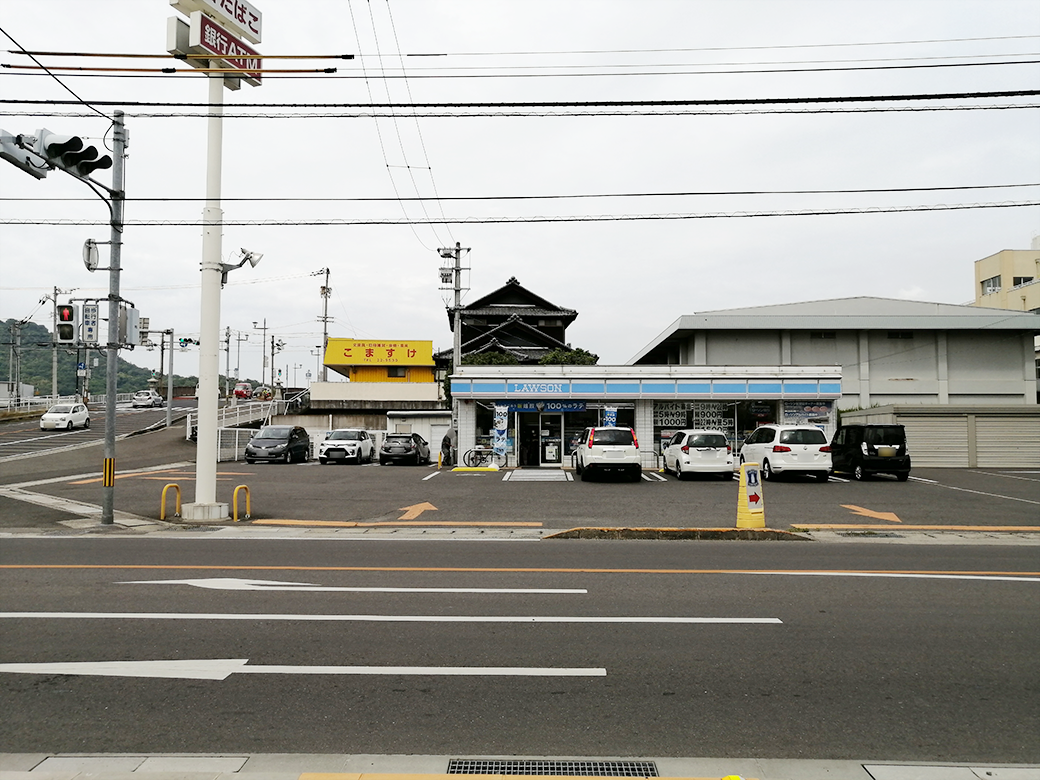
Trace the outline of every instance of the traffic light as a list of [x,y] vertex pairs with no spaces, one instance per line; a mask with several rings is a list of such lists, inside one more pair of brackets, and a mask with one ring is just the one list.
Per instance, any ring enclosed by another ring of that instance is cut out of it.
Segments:
[[60,168],[80,177],[87,177],[95,170],[112,168],[113,160],[109,155],[99,156],[98,150],[93,146],[85,146],[81,137],[57,134],[44,128],[36,131],[36,141],[33,151],[53,167]]
[[135,308],[127,306],[119,308],[119,339],[121,344],[129,346],[138,346],[140,342],[139,311]]
[[75,304],[65,304],[56,306],[55,323],[55,335],[57,343],[73,344],[77,343],[77,337],[79,329],[79,309]]

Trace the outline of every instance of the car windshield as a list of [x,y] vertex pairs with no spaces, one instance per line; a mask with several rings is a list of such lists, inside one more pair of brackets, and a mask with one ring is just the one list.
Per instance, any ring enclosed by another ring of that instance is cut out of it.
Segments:
[[826,444],[826,437],[822,430],[815,428],[811,429],[798,429],[781,431],[780,436],[780,442],[787,444]]
[[625,428],[604,428],[602,429],[595,429],[593,437],[593,444],[601,445],[605,444],[624,445],[630,445],[634,444],[632,430]]
[[360,434],[358,431],[346,430],[339,430],[333,431],[326,438],[330,440],[342,440],[355,441],[360,440]]
[[292,429],[288,426],[268,426],[260,430],[256,437],[259,439],[287,439]]
[[720,434],[693,434],[690,438],[688,445],[696,447],[708,447],[721,448],[727,446],[727,441],[724,435]]
[[52,407],[48,410],[48,413],[53,414],[67,414],[72,412],[73,408],[72,406],[61,405]]
[[905,439],[905,435],[903,427],[899,426],[880,426],[876,427],[867,428],[864,436],[866,443],[873,445],[901,445]]

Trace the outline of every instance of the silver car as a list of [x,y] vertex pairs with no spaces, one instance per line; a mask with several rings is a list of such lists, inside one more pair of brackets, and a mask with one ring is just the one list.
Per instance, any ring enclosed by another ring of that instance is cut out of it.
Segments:
[[162,407],[164,403],[164,399],[153,389],[137,391],[134,395],[131,404],[132,408],[145,408]]

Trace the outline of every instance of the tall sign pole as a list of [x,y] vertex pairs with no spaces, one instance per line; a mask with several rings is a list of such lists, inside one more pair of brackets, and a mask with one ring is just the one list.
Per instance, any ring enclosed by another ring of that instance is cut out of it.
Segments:
[[216,501],[216,478],[218,454],[217,416],[219,404],[220,296],[227,272],[236,267],[222,262],[222,225],[221,192],[223,87],[238,89],[240,78],[255,86],[259,85],[261,64],[257,53],[234,36],[239,35],[259,43],[261,15],[247,0],[237,0],[238,13],[228,16],[220,0],[178,0],[170,5],[189,17],[190,24],[173,16],[167,28],[168,50],[184,57],[193,65],[218,71],[222,68],[247,69],[251,72],[230,76],[225,72],[211,72],[208,77],[209,116],[207,130],[206,204],[203,210],[203,240],[202,244],[198,414],[195,501],[182,507],[182,517],[189,521],[211,521],[227,519],[229,504]]

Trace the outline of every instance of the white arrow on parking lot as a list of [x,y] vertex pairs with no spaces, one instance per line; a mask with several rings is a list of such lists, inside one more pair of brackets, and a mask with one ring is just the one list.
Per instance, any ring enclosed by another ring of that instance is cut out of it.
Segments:
[[380,592],[403,593],[506,593],[529,594],[587,594],[587,589],[513,588],[478,588],[436,587],[324,586],[318,584],[230,578],[206,578],[147,581],[129,581],[115,584],[148,584],[187,585],[200,588],[222,590],[317,592]]
[[248,659],[199,659],[193,660],[117,661],[37,663],[16,663],[0,664],[0,672],[27,674],[49,674],[210,680],[223,680],[234,674],[352,675],[416,675],[439,676],[532,676],[549,677],[606,676],[605,668],[474,667],[350,666],[285,666],[279,665],[247,666]]

